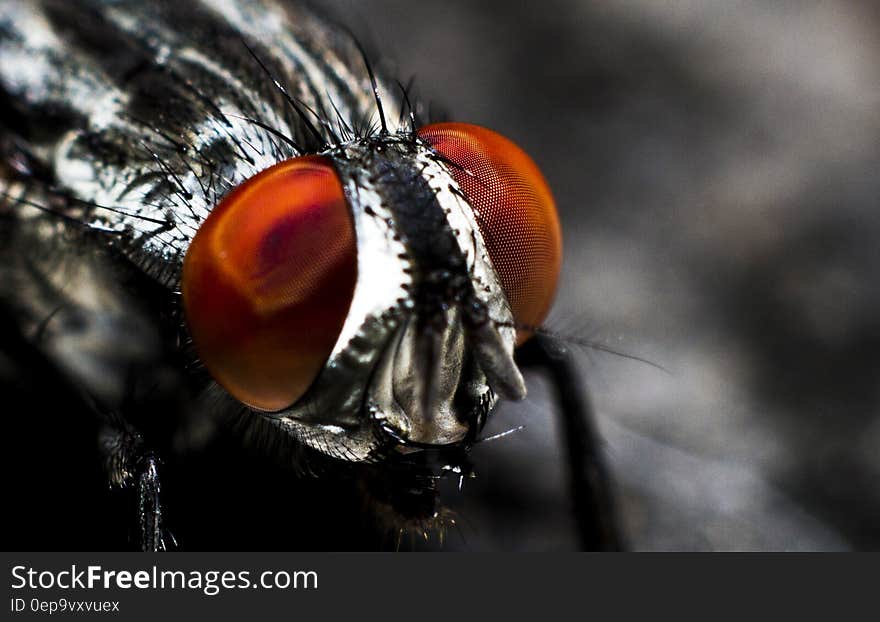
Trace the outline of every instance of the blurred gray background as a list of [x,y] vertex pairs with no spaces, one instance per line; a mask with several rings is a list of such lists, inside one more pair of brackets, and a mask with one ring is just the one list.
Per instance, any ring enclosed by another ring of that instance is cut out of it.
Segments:
[[[648,358],[671,372],[589,350],[580,354],[582,376],[593,396],[629,545],[638,550],[880,549],[880,288],[875,274],[880,262],[880,6],[867,2],[790,2],[618,0],[570,1],[331,0],[315,2],[352,27],[373,52],[376,64],[405,82],[414,74],[418,98],[451,119],[487,125],[516,140],[541,165],[557,197],[565,236],[565,269],[549,328]],[[451,504],[460,517],[460,533],[451,533],[446,548],[523,550],[569,548],[575,544],[555,417],[543,380],[531,375],[528,401],[499,408],[491,425],[494,432],[526,424],[525,430],[475,449],[478,475]]]

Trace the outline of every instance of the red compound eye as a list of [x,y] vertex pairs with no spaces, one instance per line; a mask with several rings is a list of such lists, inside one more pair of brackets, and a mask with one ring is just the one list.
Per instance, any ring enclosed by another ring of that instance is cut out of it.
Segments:
[[[450,168],[454,179],[467,196],[476,214],[477,222],[517,323],[529,327],[540,325],[549,310],[555,291],[561,266],[562,237],[554,200],[547,183],[534,161],[513,142],[497,133],[478,126],[461,123],[438,123],[425,126],[418,131],[419,136],[433,146],[439,153],[458,166]],[[528,338],[529,331],[520,330],[517,337],[520,344]]]
[[192,241],[184,261],[182,280],[185,313],[197,352],[214,378],[241,402],[265,411],[276,411],[292,405],[306,391],[324,365],[341,330],[352,299],[357,272],[354,224],[338,176],[328,160],[315,156],[295,158],[273,166],[243,183],[215,207]]

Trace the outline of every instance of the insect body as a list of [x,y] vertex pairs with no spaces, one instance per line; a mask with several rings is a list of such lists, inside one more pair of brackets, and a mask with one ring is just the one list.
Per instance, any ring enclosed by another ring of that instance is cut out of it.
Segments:
[[[457,122],[417,126],[412,111],[385,82],[375,79],[355,41],[296,3],[225,0],[179,2],[4,0],[0,5],[0,87],[3,101],[2,154],[4,265],[3,307],[15,327],[86,394],[107,425],[102,444],[112,482],[138,485],[144,548],[165,546],[156,454],[145,431],[154,425],[139,396],[145,393],[183,413],[228,411],[264,423],[321,456],[354,464],[391,465],[430,448],[465,447],[475,440],[498,396],[519,400],[526,388],[513,352],[541,322],[551,303],[561,259],[561,237],[552,196],[538,168],[514,143],[489,130]],[[79,321],[78,340],[63,328]]]
[[[382,458],[390,443],[406,447],[455,444],[478,433],[497,392],[516,400],[525,394],[524,382],[512,358],[516,324],[498,272],[491,266],[490,253],[504,260],[518,253],[518,231],[492,231],[513,240],[513,248],[488,248],[479,226],[468,197],[489,192],[505,193],[501,184],[520,184],[527,198],[508,207],[538,233],[537,242],[559,247],[558,227],[547,187],[535,169],[532,180],[487,159],[522,155],[513,144],[490,133],[503,147],[486,155],[470,147],[491,171],[466,195],[433,145],[417,135],[380,133],[330,148],[324,156],[294,158],[247,181],[215,209],[194,238],[185,261],[182,280],[185,306],[197,349],[216,379],[244,403],[267,412],[306,443],[326,453],[359,462]],[[437,142],[483,136],[489,132],[461,124],[436,124],[420,131]],[[527,290],[520,305],[535,304],[515,265],[505,273],[511,285]],[[548,268],[552,288],[559,257],[551,255]],[[543,204],[532,198],[530,182],[544,191]],[[533,224],[528,208],[551,221]],[[536,303],[543,314],[550,296]],[[489,204],[485,212],[488,218],[498,206]]]

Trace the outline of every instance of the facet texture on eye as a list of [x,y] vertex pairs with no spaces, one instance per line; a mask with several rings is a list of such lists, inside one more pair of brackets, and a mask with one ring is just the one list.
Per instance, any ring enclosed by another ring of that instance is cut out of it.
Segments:
[[[562,237],[554,199],[543,175],[532,159],[512,141],[493,131],[479,126],[462,123],[437,123],[422,127],[417,134],[453,164],[450,171],[456,182],[466,195],[473,209],[493,265],[498,275],[517,324],[526,327],[536,327],[544,320],[552,302],[561,266],[562,252]],[[520,330],[519,343],[527,338],[529,331]]]
[[337,174],[328,160],[314,155],[281,162],[246,181],[220,202],[197,231],[184,260],[182,283],[185,314],[197,353],[214,378],[241,402],[262,410],[276,411],[291,405],[308,389],[330,354],[343,325],[353,294],[357,273],[357,254],[353,221]]

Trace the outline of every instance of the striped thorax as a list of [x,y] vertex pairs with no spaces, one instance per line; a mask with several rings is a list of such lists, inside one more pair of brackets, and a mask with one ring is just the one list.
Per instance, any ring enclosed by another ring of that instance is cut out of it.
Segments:
[[537,166],[515,144],[490,130],[461,123],[436,123],[418,128],[405,97],[373,75],[355,41],[296,3],[245,0],[30,2],[1,0],[0,9],[0,89],[20,122],[4,129],[4,161],[30,163],[4,181],[18,184],[17,218],[35,218],[99,236],[179,303],[181,327],[191,342],[181,346],[211,373],[208,382],[194,374],[192,392],[222,390],[324,455],[363,463],[428,447],[468,444],[477,436],[498,397],[518,399],[526,395],[523,381],[512,352],[544,318],[551,302],[561,263],[561,235],[552,196]]

